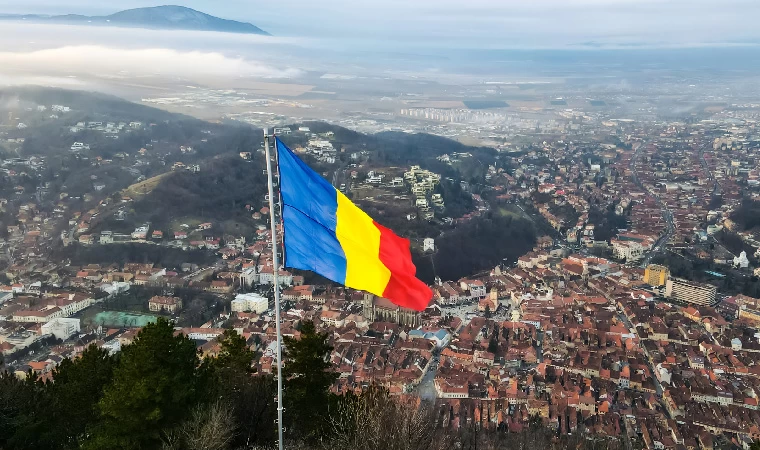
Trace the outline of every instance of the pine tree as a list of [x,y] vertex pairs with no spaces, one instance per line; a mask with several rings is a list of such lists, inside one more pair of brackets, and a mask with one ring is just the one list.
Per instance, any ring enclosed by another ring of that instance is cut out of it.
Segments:
[[179,424],[186,416],[198,399],[200,389],[199,362],[194,342],[184,335],[174,333],[173,324],[160,317],[157,322],[144,327],[131,345],[124,347],[120,361],[114,372],[113,383],[107,387],[99,404],[103,422],[85,448],[120,448],[127,449],[149,447],[160,441],[162,432]]
[[51,399],[49,407],[44,411],[45,425],[40,437],[48,448],[76,449],[88,430],[99,418],[98,404],[102,397],[105,389],[112,381],[116,358],[109,355],[108,351],[91,345],[76,359],[64,359],[53,373],[53,382],[47,383],[46,388]]
[[223,368],[216,371],[208,398],[220,400],[233,408],[237,431],[232,448],[248,448],[252,446],[267,448],[276,441],[277,437],[275,424],[277,415],[276,406],[276,382],[273,376],[268,374],[251,374],[238,369]]
[[35,381],[34,374],[30,371],[26,379],[20,380],[13,372],[0,372],[0,449],[45,449],[38,436],[44,425],[39,415],[49,403],[49,399],[45,394],[41,384]]
[[255,354],[249,347],[244,337],[240,335],[233,329],[226,329],[223,334],[218,338],[221,348],[219,354],[214,358],[209,359],[209,365],[214,369],[226,368],[231,369],[237,369],[246,372],[251,372],[251,367]]
[[274,377],[266,374],[258,375],[252,373],[251,364],[255,356],[243,337],[233,330],[229,329],[219,338],[221,349],[217,357],[208,359],[206,367],[210,372],[211,380],[208,399],[217,399],[232,408],[235,421],[230,425],[235,427],[236,431],[232,444],[232,448],[240,448],[252,445],[266,447],[277,441],[276,429],[273,425],[276,419],[276,383]]
[[285,383],[285,389],[284,400],[287,406],[286,411],[288,428],[292,429],[295,435],[309,442],[313,442],[321,437],[327,424],[328,410],[331,399],[328,389],[339,376],[331,370],[329,358],[333,348],[328,344],[328,333],[318,333],[313,323],[308,321],[303,323],[300,332],[300,340],[284,336],[284,343],[287,353],[287,357],[283,372]]

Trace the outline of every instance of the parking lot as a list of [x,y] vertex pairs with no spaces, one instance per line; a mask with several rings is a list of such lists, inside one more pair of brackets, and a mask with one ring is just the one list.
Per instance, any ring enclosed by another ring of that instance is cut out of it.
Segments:
[[[441,306],[443,316],[450,315],[458,317],[466,324],[473,317],[484,316],[484,313],[478,311],[478,305],[476,301],[471,303],[454,306]],[[497,321],[504,321],[510,319],[511,305],[508,299],[501,300],[501,307],[490,317]]]

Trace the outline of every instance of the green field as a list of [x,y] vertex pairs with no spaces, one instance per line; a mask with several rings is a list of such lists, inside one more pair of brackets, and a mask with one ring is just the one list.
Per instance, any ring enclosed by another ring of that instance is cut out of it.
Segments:
[[89,318],[90,323],[87,325],[94,326],[101,326],[111,328],[136,327],[143,327],[148,324],[156,322],[157,316],[132,312],[110,311],[102,311]]

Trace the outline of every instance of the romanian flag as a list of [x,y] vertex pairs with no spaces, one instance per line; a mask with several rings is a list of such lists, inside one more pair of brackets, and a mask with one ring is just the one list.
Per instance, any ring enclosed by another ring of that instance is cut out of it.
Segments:
[[390,230],[378,224],[323,178],[311,169],[277,138],[276,141],[279,167],[284,229],[285,267],[313,271],[333,281],[358,290],[363,290],[388,299],[400,306],[421,311],[427,307],[432,297],[430,288],[415,277],[416,269],[412,261],[408,240],[399,237]]

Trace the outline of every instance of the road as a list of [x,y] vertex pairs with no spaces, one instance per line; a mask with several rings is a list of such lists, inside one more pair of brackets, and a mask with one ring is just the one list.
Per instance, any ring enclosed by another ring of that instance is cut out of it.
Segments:
[[714,177],[712,172],[710,169],[704,156],[704,152],[705,150],[704,146],[700,146],[699,153],[700,162],[703,168],[707,173],[709,177],[713,184],[713,188],[712,195],[714,196],[718,196],[722,194],[722,189],[719,183]]
[[184,280],[195,281],[201,281],[214,272],[213,266],[208,268],[202,268],[194,272],[183,277]]
[[646,267],[654,256],[665,246],[675,233],[675,223],[673,214],[657,193],[653,193],[646,188],[640,180],[637,171],[637,161],[639,157],[641,149],[645,147],[646,142],[642,142],[637,148],[631,161],[631,169],[633,173],[633,180],[639,188],[647,192],[650,196],[654,197],[658,205],[661,208],[663,217],[666,222],[666,228],[665,233],[660,236],[651,249],[646,252],[644,258],[641,260],[640,267]]
[[[655,375],[656,374],[655,367],[653,366],[646,347],[642,346],[645,354],[645,358],[650,371],[651,371],[658,398],[662,398],[663,392],[662,386],[658,380]],[[618,310],[618,319],[622,321],[631,331],[637,334],[635,328],[626,316],[621,312],[623,311]]]
[[438,368],[439,356],[434,356],[432,361],[429,364],[430,366],[419,385],[414,389],[421,399],[426,400],[435,400],[437,395],[435,387],[434,381]]

